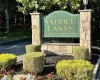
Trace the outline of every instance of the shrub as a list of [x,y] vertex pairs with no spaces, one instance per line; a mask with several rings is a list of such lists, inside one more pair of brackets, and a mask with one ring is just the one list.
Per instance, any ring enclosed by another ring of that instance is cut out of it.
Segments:
[[3,66],[8,69],[14,64],[16,63],[16,55],[12,54],[0,54],[0,70],[2,67]]
[[79,60],[64,60],[59,62],[58,62],[56,66],[56,70],[59,77],[64,78],[68,80],[92,80],[93,73],[93,69],[94,67],[89,61]]
[[33,52],[40,52],[41,50],[41,46],[39,45],[33,44],[29,44],[31,45],[26,45],[25,49],[26,47],[26,53]]
[[34,72],[35,71],[39,73],[43,71],[44,67],[44,54],[41,52],[32,52],[28,54],[26,54],[24,55],[23,60],[23,70],[27,72]]
[[89,49],[83,46],[75,46],[74,45],[73,50],[74,59],[79,60],[88,60],[89,58]]

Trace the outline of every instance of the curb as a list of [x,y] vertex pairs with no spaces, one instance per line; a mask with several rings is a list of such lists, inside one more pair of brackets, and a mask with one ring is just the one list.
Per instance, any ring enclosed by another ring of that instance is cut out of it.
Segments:
[[11,42],[18,41],[26,39],[30,39],[32,37],[25,37],[27,38],[23,38],[12,40],[0,42],[0,44],[3,44]]
[[96,79],[97,74],[100,64],[100,56],[95,66],[95,68],[93,72],[93,79],[91,80],[98,80],[100,79]]

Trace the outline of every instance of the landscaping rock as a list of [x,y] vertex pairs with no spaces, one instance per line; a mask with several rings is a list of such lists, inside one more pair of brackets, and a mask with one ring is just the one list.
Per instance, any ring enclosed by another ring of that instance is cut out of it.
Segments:
[[14,75],[13,80],[20,80],[20,78],[25,78],[27,76],[24,74],[17,74],[19,75]]
[[0,80],[8,80],[8,76],[6,75]]

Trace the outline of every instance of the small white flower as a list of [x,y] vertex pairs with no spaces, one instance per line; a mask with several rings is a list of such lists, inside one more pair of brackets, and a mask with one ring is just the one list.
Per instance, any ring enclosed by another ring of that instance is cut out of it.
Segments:
[[32,75],[28,73],[26,76],[26,80],[35,80],[35,77],[37,76],[32,76]]
[[30,80],[35,80],[36,76],[31,76]]

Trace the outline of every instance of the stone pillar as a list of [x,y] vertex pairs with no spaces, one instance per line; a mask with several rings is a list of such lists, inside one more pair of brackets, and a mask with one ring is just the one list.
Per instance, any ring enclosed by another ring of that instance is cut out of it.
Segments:
[[90,55],[91,57],[91,10],[79,10],[80,14],[80,46],[85,46],[89,48]]
[[32,44],[41,44],[41,24],[40,20],[41,14],[39,13],[29,13],[31,14],[31,18],[32,28]]

